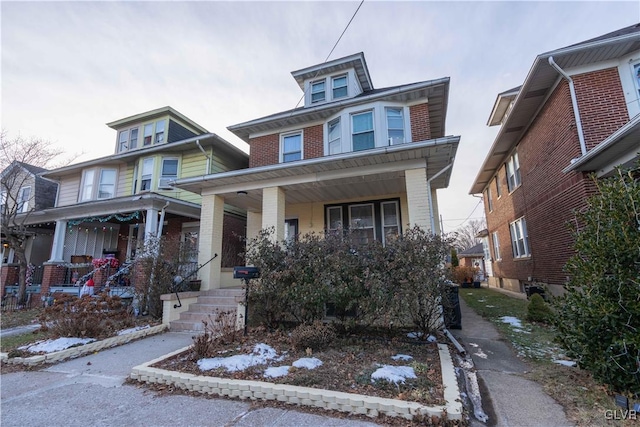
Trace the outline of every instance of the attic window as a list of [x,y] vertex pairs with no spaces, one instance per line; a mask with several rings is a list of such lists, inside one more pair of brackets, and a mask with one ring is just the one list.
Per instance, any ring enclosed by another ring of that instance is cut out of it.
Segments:
[[333,99],[345,97],[348,95],[347,84],[347,78],[346,74],[341,76],[333,77],[332,80],[332,85]]
[[325,101],[326,98],[325,93],[325,81],[323,80],[324,81],[319,81],[311,84],[311,102],[313,103]]

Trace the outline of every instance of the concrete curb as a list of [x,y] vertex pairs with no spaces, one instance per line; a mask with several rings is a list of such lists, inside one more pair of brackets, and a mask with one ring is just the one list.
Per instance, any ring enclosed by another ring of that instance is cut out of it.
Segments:
[[163,332],[168,329],[168,325],[164,324],[140,330],[131,333],[117,336],[75,347],[43,355],[38,355],[24,358],[22,357],[9,358],[7,353],[0,353],[0,360],[8,364],[22,364],[30,366],[46,363],[55,363],[66,359],[79,357],[91,353],[97,352],[104,349],[128,343],[128,342]]
[[457,380],[449,349],[445,344],[438,344],[446,405],[428,406],[413,402],[305,387],[254,381],[230,379],[196,375],[150,367],[154,364],[188,350],[190,346],[173,352],[135,367],[130,374],[131,379],[145,383],[170,384],[182,389],[198,392],[249,400],[271,400],[299,405],[303,405],[356,414],[362,414],[374,418],[381,414],[393,417],[400,417],[410,420],[417,416],[422,417],[436,416],[445,419],[462,420],[462,407]]

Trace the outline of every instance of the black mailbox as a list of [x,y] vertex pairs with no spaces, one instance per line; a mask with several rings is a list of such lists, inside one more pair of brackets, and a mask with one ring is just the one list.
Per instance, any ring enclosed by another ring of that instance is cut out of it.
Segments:
[[247,280],[257,278],[260,276],[260,272],[259,268],[255,267],[239,266],[234,267],[233,276],[234,279],[243,279]]

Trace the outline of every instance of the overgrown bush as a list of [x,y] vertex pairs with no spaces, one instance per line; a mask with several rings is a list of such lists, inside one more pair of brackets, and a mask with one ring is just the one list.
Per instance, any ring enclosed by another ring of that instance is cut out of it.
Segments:
[[330,345],[336,338],[336,332],[332,325],[327,324],[317,321],[312,324],[302,324],[296,327],[291,333],[290,339],[293,347],[297,350],[305,350],[309,348],[312,350],[320,350]]
[[535,322],[548,323],[552,321],[553,317],[553,311],[549,306],[544,300],[540,294],[536,293],[530,297],[529,302],[527,306],[527,314],[526,316],[527,320]]
[[237,326],[237,319],[235,311],[221,311],[216,309],[213,315],[209,315],[207,320],[203,320],[204,332],[193,337],[194,344],[193,349],[194,354],[197,359],[212,357],[217,343],[225,345],[235,342],[239,338],[242,333]]
[[595,378],[612,386],[614,390],[640,395],[640,185],[638,179],[640,169],[640,163],[631,171],[617,171],[615,177],[600,180],[594,179],[599,194],[589,199],[585,209],[577,214],[573,226],[576,253],[565,266],[571,281],[566,287],[566,294],[557,300],[557,325],[559,339],[568,350],[568,355],[576,359],[579,366],[592,372]]
[[109,296],[106,292],[93,297],[86,295],[79,298],[75,296],[66,294],[56,295],[52,306],[45,308],[39,319],[44,329],[48,329],[55,335],[61,337],[89,337],[98,339],[114,336],[119,331],[134,326],[134,318],[128,306],[124,304],[121,298],[117,296]]

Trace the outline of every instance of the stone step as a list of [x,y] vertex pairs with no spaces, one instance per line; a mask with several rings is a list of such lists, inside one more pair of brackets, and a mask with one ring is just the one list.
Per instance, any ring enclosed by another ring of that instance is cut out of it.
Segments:
[[[215,321],[215,312],[198,312],[189,311],[181,313],[179,320],[182,321],[191,321],[200,322],[203,320],[209,321],[210,316]],[[219,311],[230,311],[234,313],[233,316],[235,319],[236,308],[230,308],[225,310],[221,309]]]
[[216,289],[204,291],[201,291],[200,296],[227,296],[231,297],[240,296],[244,296],[244,290],[240,288],[226,288],[222,289]]
[[188,312],[207,313],[213,313],[217,310],[220,311],[224,311],[233,310],[237,309],[237,303],[234,302],[226,304],[210,304],[197,302],[193,303],[189,307]]
[[201,304],[220,305],[236,305],[239,301],[236,300],[237,297],[244,301],[244,297],[236,296],[202,296],[202,295],[198,297],[197,303]]
[[204,332],[204,326],[201,321],[200,323],[185,321],[178,320],[170,322],[170,331],[175,332],[197,332],[201,333]]

